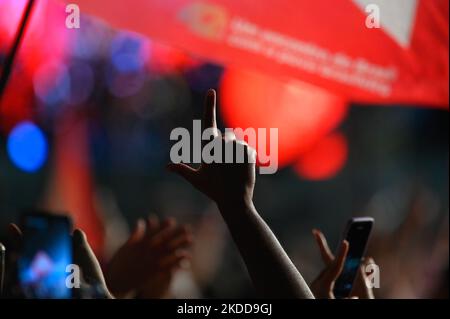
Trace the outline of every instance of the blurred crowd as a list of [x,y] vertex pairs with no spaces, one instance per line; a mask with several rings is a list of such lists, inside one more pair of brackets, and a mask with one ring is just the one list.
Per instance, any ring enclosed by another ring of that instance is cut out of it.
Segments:
[[[115,31],[95,20],[84,19],[80,36],[69,40],[59,58],[34,64],[25,58],[31,53],[25,50],[19,58],[0,109],[0,241],[9,244],[20,239],[20,229],[9,224],[17,221],[20,212],[31,207],[48,210],[69,212],[77,227],[84,231],[79,240],[94,252],[103,270],[95,282],[106,280],[107,290],[117,298],[135,297],[139,298],[252,297],[254,292],[240,255],[217,208],[199,192],[165,170],[170,147],[170,130],[175,127],[190,127],[192,119],[203,117],[203,94],[209,87],[219,88],[225,68],[131,33]],[[309,180],[287,165],[273,176],[258,176],[254,196],[255,205],[309,285],[325,267],[310,229],[322,228],[334,250],[348,218],[358,216],[371,216],[376,220],[367,253],[381,268],[381,287],[369,293],[378,298],[448,298],[448,112],[414,107],[351,105],[346,117],[337,130],[347,137],[349,151],[345,166],[335,175],[321,181]],[[22,122],[31,120],[45,133],[47,148],[41,165],[31,172],[15,161],[7,147],[12,129]],[[143,242],[150,245],[151,258],[148,265],[140,262]],[[6,41],[0,44],[0,63],[4,59],[7,49]],[[218,128],[227,126],[218,115]],[[35,70],[30,74],[28,67],[30,63]],[[159,265],[151,265],[151,260],[158,260]],[[131,268],[145,265],[145,270]]]

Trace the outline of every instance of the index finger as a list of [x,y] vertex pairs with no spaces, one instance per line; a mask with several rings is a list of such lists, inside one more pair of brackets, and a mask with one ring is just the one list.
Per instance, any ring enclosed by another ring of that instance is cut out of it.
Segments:
[[334,260],[335,258],[329,247],[324,235],[321,231],[317,229],[313,229],[313,234],[319,247],[320,252],[323,260],[326,265],[330,265]]
[[203,130],[210,128],[217,129],[216,116],[216,91],[213,89],[209,89],[206,96],[205,100],[203,118],[202,120]]

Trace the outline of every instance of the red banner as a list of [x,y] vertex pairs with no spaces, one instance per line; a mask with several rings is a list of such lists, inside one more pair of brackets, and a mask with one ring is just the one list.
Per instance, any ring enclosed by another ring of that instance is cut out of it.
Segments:
[[[313,0],[241,1],[135,0],[127,2],[115,0],[71,0],[70,3],[78,4],[81,12],[96,15],[116,27],[135,31],[221,64],[249,68],[287,77],[293,77],[319,86],[357,102],[372,103],[397,103],[420,104],[448,108],[449,90],[449,66],[448,61],[449,37],[449,0],[398,0],[394,1],[378,0]],[[369,4],[375,4],[379,18],[380,28],[370,28],[366,20],[373,21]]]

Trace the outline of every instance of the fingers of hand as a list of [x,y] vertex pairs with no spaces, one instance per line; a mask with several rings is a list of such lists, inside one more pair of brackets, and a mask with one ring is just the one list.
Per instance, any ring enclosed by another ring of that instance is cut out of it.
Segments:
[[144,241],[147,242],[151,241],[154,236],[159,230],[161,225],[160,226],[160,222],[157,216],[155,215],[150,215],[145,221],[146,226],[144,238]]
[[326,265],[331,265],[333,262],[335,258],[329,247],[325,237],[321,231],[317,229],[313,229],[313,235],[319,247],[320,252],[322,257],[322,259]]
[[189,249],[193,239],[191,228],[185,225],[181,226],[177,226],[176,221],[172,218],[168,218],[163,222],[158,230],[151,239],[144,246],[147,253],[145,257],[148,263],[153,265],[159,269],[166,267],[170,268],[179,264],[183,260],[189,257]]
[[188,263],[191,257],[189,251],[185,250],[177,250],[176,252],[161,259],[158,266],[161,271],[168,271],[172,272],[182,267]]
[[174,235],[177,229],[177,223],[175,219],[173,218],[166,218],[161,224],[159,229],[155,232],[146,244],[150,248],[154,250],[158,250],[165,246],[168,240],[169,239]]
[[194,186],[198,188],[199,182],[199,177],[198,170],[195,169],[186,164],[182,163],[170,163],[166,166],[168,170],[175,173],[179,175],[185,179]]
[[142,219],[138,219],[136,223],[129,239],[129,242],[136,242],[142,239],[145,234],[146,230],[146,221],[145,221]]
[[94,254],[87,240],[85,233],[79,229],[75,229],[73,236],[74,261],[81,269],[83,277],[88,284],[104,284],[104,280],[100,266],[97,259]]
[[204,110],[202,123],[203,127],[203,130],[209,128],[217,128],[216,119],[216,91],[213,89],[209,89],[206,95],[204,105]]
[[174,251],[178,249],[185,248],[189,247],[192,244],[193,240],[193,236],[191,231],[189,227],[187,226],[183,226],[179,228],[178,228],[174,235],[168,240],[167,245],[167,250],[172,251]]
[[234,162],[237,163],[252,163],[252,164],[256,163],[256,161],[257,155],[256,150],[251,147],[244,141],[235,139],[229,143],[233,143],[234,155],[235,155]]

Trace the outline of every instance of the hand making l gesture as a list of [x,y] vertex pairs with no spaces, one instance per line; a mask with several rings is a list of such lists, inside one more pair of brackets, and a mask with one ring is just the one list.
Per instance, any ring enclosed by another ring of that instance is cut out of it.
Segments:
[[[205,99],[204,112],[202,123],[203,129],[207,129],[216,142],[220,142],[226,159],[232,149],[232,161],[217,163],[207,163],[203,161],[199,168],[195,169],[184,163],[173,163],[168,165],[169,170],[179,174],[195,187],[217,203],[219,209],[243,258],[253,282],[259,294],[265,297],[280,298],[314,298],[306,283],[268,226],[258,213],[253,203],[253,194],[255,183],[255,172],[256,152],[243,141],[237,141],[233,134],[229,134],[222,138],[217,130],[216,117],[216,94],[215,90],[209,90]],[[204,143],[202,153],[207,146]]]

